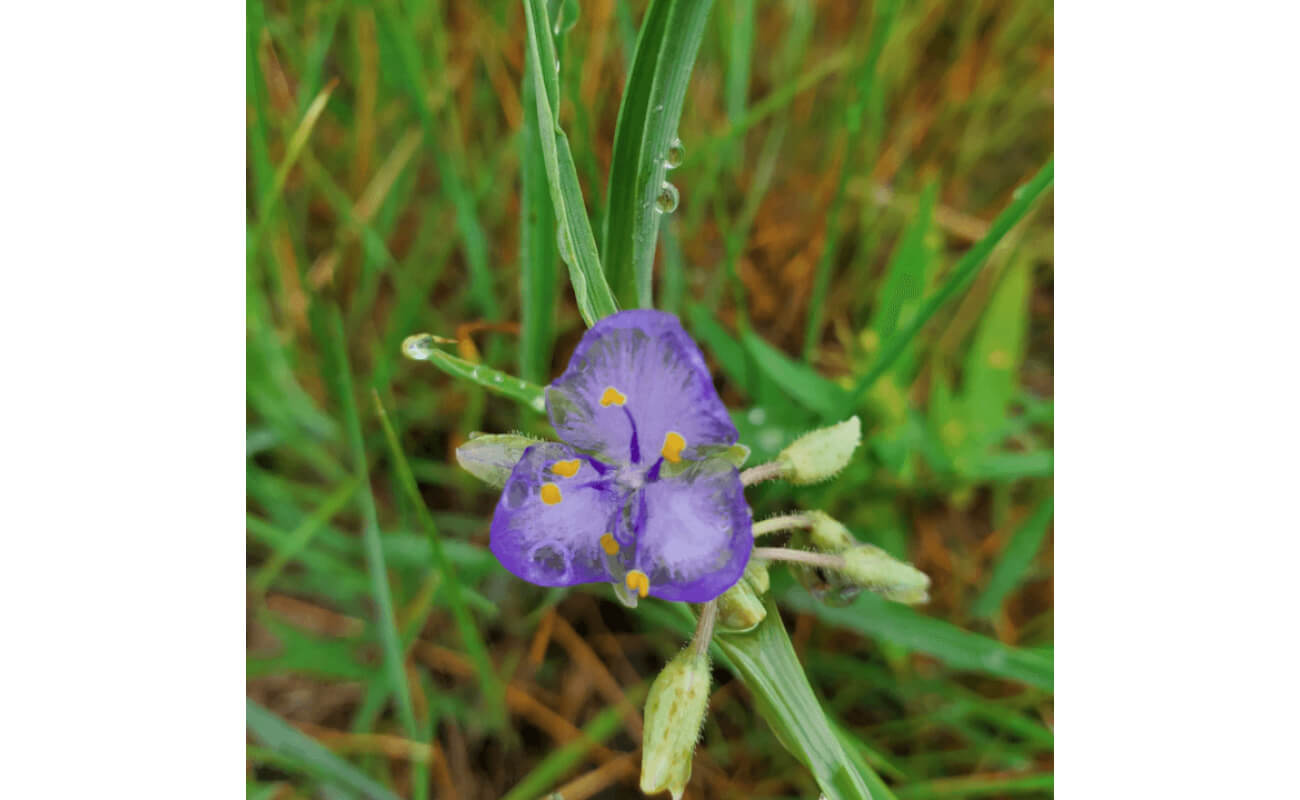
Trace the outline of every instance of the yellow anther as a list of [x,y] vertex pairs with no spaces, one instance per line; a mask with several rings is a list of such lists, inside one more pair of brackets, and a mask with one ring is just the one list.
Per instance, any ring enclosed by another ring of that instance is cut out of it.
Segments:
[[603,407],[607,407],[611,405],[623,406],[627,399],[625,395],[611,386],[605,389],[600,399],[600,403]]
[[670,462],[676,463],[681,460],[681,453],[686,445],[686,441],[682,435],[676,432],[671,431],[666,434],[664,444],[662,448],[662,454],[665,459]]
[[571,478],[578,472],[581,462],[577,459],[556,462],[550,466],[551,472],[566,478]]
[[629,589],[637,591],[640,597],[644,598],[648,595],[649,585],[649,578],[645,573],[639,570],[633,570],[627,573],[625,580],[626,584]]
[[561,491],[557,485],[552,483],[547,483],[542,485],[540,492],[541,499],[545,504],[552,505],[559,504],[562,500],[562,495]]
[[600,543],[604,551],[609,555],[615,555],[619,552],[620,548],[619,544],[611,533],[605,533],[601,538]]

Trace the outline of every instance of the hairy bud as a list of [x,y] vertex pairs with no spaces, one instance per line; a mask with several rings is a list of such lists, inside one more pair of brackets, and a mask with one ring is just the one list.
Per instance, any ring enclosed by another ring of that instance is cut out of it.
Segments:
[[779,454],[777,461],[782,467],[782,477],[796,484],[812,484],[831,478],[846,466],[861,440],[861,425],[859,417],[855,416],[838,424],[808,432],[793,442]]
[[648,794],[670,791],[674,800],[680,800],[691,774],[693,755],[708,704],[711,678],[707,655],[689,646],[667,664],[651,686],[645,705],[640,784],[641,792]]
[[741,632],[750,630],[761,622],[765,618],[767,611],[761,596],[769,590],[770,582],[766,563],[753,558],[747,566],[740,580],[718,598],[718,624],[733,631]]
[[809,542],[819,552],[834,554],[842,552],[858,544],[857,540],[849,530],[843,524],[821,511],[811,511],[805,513],[815,521],[809,531]]
[[915,604],[927,602],[930,580],[927,575],[911,565],[896,559],[880,548],[867,544],[861,544],[843,552],[841,556],[844,560],[843,574],[853,582],[890,600],[907,604]]

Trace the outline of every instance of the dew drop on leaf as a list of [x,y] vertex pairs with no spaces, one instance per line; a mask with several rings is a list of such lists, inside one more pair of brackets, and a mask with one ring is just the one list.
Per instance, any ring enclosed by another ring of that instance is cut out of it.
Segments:
[[684,158],[684,146],[680,138],[674,137],[673,141],[669,144],[665,155],[664,164],[667,169],[673,169],[681,165]]
[[656,197],[655,202],[656,209],[662,213],[671,213],[677,208],[679,201],[679,193],[677,188],[672,184],[666,181],[661,186],[660,190]]
[[402,352],[408,358],[416,360],[426,360],[433,354],[435,342],[432,335],[424,333],[409,336],[402,342]]

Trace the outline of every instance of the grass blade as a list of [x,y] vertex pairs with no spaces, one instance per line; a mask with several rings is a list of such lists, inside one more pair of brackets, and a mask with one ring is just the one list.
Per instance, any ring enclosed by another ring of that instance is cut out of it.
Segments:
[[853,768],[838,736],[823,711],[796,656],[775,604],[769,596],[767,603],[767,615],[755,630],[742,634],[717,633],[713,641],[730,660],[733,669],[758,701],[758,709],[783,745],[810,769],[827,800],[871,800],[872,795],[859,771],[866,763],[856,759],[857,769]]
[[538,412],[545,412],[545,399],[543,387],[489,367],[470,362],[438,349],[434,346],[435,338],[429,334],[414,334],[406,339],[402,347],[403,352],[408,358],[431,363],[443,371],[455,377],[473,382],[484,388],[523,404]]
[[359,484],[358,480],[354,477],[347,480],[341,485],[299,526],[290,534],[284,547],[277,549],[261,568],[250,584],[253,594],[264,595],[284,566],[292,560],[309,544],[311,540],[352,498]]
[[898,792],[899,800],[927,800],[931,798],[957,798],[1013,795],[1030,793],[1039,794],[1046,792],[1050,795],[1054,787],[1054,775],[1050,773],[1024,774],[975,775],[956,778],[944,778],[908,786]]
[[[826,240],[815,271],[813,287],[810,296],[803,348],[803,361],[810,361],[821,337],[826,296],[829,289],[831,266],[836,252],[840,235],[839,220],[848,180],[853,170],[853,145],[859,141],[867,108],[877,92],[876,69],[881,52],[893,26],[897,10],[897,0],[876,4],[871,40],[857,77],[858,95],[845,111],[846,148],[832,201],[826,216]],[[875,142],[868,140],[868,146],[875,147]]]
[[1011,202],[993,222],[986,234],[961,257],[944,283],[928,298],[908,324],[887,340],[870,368],[856,383],[849,399],[830,417],[845,416],[852,411],[854,401],[885,373],[930,318],[944,305],[967,287],[993,249],[1013,226],[1023,219],[1035,202],[1053,182],[1054,162],[1050,159],[1030,182],[1016,191]]
[[1038,478],[1051,477],[1054,473],[1054,450],[1049,449],[1041,451],[993,453],[981,458],[962,472],[962,477],[972,482],[1008,482],[1026,478]]
[[645,14],[617,120],[607,194],[608,206],[602,251],[610,282],[617,290],[619,299],[626,306],[652,307],[653,262],[661,216],[655,202],[666,176],[665,154],[676,136],[686,90],[713,0],[653,0]]
[[[898,800],[889,786],[872,768],[867,762],[863,752],[866,748],[865,744],[856,739],[852,733],[837,723],[832,722],[832,727],[845,752],[860,774],[867,785],[873,800]],[[898,768],[893,768],[896,773]]]
[[803,592],[791,591],[781,601],[790,608],[814,614],[827,623],[934,656],[954,668],[980,672],[1020,682],[1049,691],[1053,691],[1054,669],[1052,657],[1028,650],[1014,648],[993,639],[967,631],[909,608],[866,593],[851,605],[839,608],[824,606]]
[[1054,511],[1054,498],[1048,495],[1013,534],[994,569],[987,586],[972,608],[972,614],[978,617],[989,618],[996,614],[1007,595],[1019,585],[1028,571],[1044,539]]
[[929,281],[932,277],[930,266],[932,254],[925,244],[925,238],[930,229],[939,186],[937,181],[932,180],[925,185],[920,195],[915,216],[905,229],[887,267],[885,277],[879,292],[869,328],[877,342],[884,342],[897,331],[900,324],[905,324],[928,290]]
[[532,71],[538,130],[557,227],[557,243],[560,254],[567,265],[578,308],[588,326],[619,309],[604,275],[567,138],[558,125],[559,90],[555,67],[556,57],[544,0],[523,0],[528,31],[527,58]]
[[465,604],[457,573],[444,551],[441,537],[436,524],[422,496],[387,413],[377,392],[373,392],[375,405],[385,436],[398,480],[415,510],[416,514],[429,542],[434,567],[443,574],[446,598],[463,643],[474,665],[488,702],[490,718],[495,725],[503,725],[505,721],[504,688],[494,669],[485,644]]
[[463,251],[469,271],[470,293],[480,311],[489,319],[500,319],[500,306],[493,284],[493,275],[488,262],[487,238],[478,216],[472,191],[450,149],[440,140],[439,133],[445,130],[450,137],[456,137],[458,128],[453,105],[449,104],[442,110],[447,119],[441,126],[435,118],[428,99],[431,93],[425,77],[420,55],[421,49],[414,36],[417,26],[400,14],[400,5],[384,3],[378,6],[381,24],[387,34],[395,44],[401,71],[400,77],[417,112],[443,187],[454,208]]
[[332,80],[319,93],[309,105],[288,141],[284,159],[276,170],[269,187],[258,203],[258,221],[249,235],[247,247],[250,259],[257,250],[273,213],[278,198],[282,192],[289,173],[301,154],[316,124],[324,111],[333,90],[337,84],[337,80]]
[[403,654],[397,630],[392,598],[388,580],[375,500],[370,487],[366,447],[354,395],[352,374],[346,351],[346,338],[339,309],[331,305],[323,309],[314,306],[313,311],[321,328],[321,344],[327,366],[325,378],[332,383],[342,410],[348,444],[352,453],[354,474],[362,485],[358,495],[363,527],[363,541],[371,592],[376,609],[378,628],[390,685],[396,699],[397,712],[408,738],[416,739],[417,729],[410,691],[406,680]]
[[836,416],[837,410],[847,405],[847,395],[845,391],[807,366],[791,359],[753,333],[747,332],[743,338],[743,344],[761,370],[791,397],[807,408],[825,417]]
[[521,329],[518,372],[525,381],[546,382],[555,333],[556,221],[547,185],[546,165],[539,136],[532,62],[525,62],[521,91],[525,125],[520,135],[521,179],[520,260]]
[[[582,729],[583,737],[569,742],[551,752],[526,776],[505,795],[501,800],[527,800],[544,797],[547,789],[551,787],[594,746],[602,743],[615,733],[623,724],[622,711],[618,706],[612,706],[602,711]],[[629,702],[638,702],[643,687],[628,693]]]
[[973,448],[983,448],[996,443],[990,439],[1000,429],[1005,427],[1009,408],[1018,391],[1019,377],[1024,355],[1030,318],[1029,307],[1031,288],[1030,261],[1025,258],[1015,258],[1003,274],[985,310],[964,363],[962,408],[969,441]]
[[397,796],[352,765],[251,699],[246,699],[246,724],[253,736],[273,752],[298,765],[317,778],[368,800],[400,800]]

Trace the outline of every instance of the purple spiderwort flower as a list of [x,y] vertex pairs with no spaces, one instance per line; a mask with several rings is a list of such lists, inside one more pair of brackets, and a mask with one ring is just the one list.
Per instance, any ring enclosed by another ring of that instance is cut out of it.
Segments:
[[604,318],[585,333],[563,374],[546,389],[547,412],[562,443],[544,442],[527,447],[506,482],[491,523],[491,550],[510,572],[537,585],[564,586],[609,580],[629,600],[650,595],[670,601],[707,602],[724,592],[740,579],[753,547],[751,516],[737,468],[722,455],[739,437],[712,383],[701,353],[674,315],[654,310],[627,310]]

